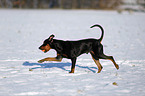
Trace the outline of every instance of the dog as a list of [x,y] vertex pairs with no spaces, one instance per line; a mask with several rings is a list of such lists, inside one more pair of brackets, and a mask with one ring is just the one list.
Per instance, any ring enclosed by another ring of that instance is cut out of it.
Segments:
[[43,42],[43,44],[38,48],[41,50],[45,53],[49,51],[51,49],[52,49],[56,50],[57,54],[57,56],[53,58],[50,57],[39,60],[38,63],[41,63],[45,61],[57,61],[61,62],[63,58],[66,58],[71,59],[72,63],[71,70],[69,73],[74,73],[75,69],[75,65],[76,63],[77,57],[84,53],[90,53],[92,57],[92,58],[98,67],[98,73],[100,73],[103,67],[102,66],[99,61],[99,59],[107,59],[112,61],[116,68],[117,69],[119,69],[119,65],[117,64],[116,63],[113,57],[114,56],[108,56],[103,53],[103,45],[101,43],[102,40],[104,35],[104,29],[98,24],[96,24],[92,26],[89,28],[98,27],[101,29],[102,33],[100,38],[98,39],[84,39],[76,41],[66,41],[54,39],[54,35],[52,35],[47,39]]

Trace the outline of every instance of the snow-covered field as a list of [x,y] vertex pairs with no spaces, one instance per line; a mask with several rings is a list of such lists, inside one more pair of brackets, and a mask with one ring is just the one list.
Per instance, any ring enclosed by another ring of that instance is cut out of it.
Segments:
[[[12,10],[0,9],[0,96],[137,96],[145,96],[145,30],[145,13],[132,13],[124,12],[120,14],[115,11],[108,11],[86,10],[16,10]],[[41,64],[36,62],[40,59],[47,57],[52,57],[56,56],[56,52],[52,50],[45,54],[41,51],[37,49],[42,43],[44,39],[48,38],[50,34],[55,34],[55,38],[59,39],[68,40],[78,40],[84,38],[100,38],[100,30],[96,28],[92,29],[88,28],[94,24],[99,24],[103,26],[105,30],[105,35],[102,43],[104,46],[104,50],[105,54],[109,55],[113,55],[120,68],[119,70],[116,70],[112,62],[107,60],[101,60],[101,63],[104,67],[101,73],[97,74],[97,67],[91,58],[90,54],[85,54],[78,57],[76,65],[76,69],[74,74],[69,74],[70,69],[71,65],[71,61],[67,59],[63,59],[62,63],[54,62],[45,62]]]

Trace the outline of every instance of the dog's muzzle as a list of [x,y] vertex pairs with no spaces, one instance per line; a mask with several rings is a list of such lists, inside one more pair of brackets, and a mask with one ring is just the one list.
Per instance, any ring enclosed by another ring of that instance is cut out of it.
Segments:
[[38,48],[45,53],[48,51],[41,49],[41,46]]

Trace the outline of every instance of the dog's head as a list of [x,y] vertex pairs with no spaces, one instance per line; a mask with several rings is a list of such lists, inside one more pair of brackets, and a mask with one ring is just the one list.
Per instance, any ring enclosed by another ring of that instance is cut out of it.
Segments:
[[45,53],[47,52],[51,49],[52,49],[50,45],[54,42],[53,41],[54,35],[51,35],[48,39],[47,38],[39,48],[41,50]]

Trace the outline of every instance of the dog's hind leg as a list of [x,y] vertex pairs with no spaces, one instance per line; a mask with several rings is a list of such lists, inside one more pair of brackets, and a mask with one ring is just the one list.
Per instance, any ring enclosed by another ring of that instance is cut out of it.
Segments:
[[62,61],[62,57],[58,55],[57,57],[50,57],[39,60],[38,63],[41,63],[45,61],[56,61],[61,62]]
[[99,61],[99,60],[91,51],[91,55],[94,61],[98,67],[98,73],[100,73],[103,68]]
[[99,56],[100,58],[98,59],[106,59],[111,60],[116,68],[117,69],[119,69],[119,65],[117,64],[116,63],[113,57],[114,56],[107,56],[103,54]]

